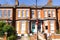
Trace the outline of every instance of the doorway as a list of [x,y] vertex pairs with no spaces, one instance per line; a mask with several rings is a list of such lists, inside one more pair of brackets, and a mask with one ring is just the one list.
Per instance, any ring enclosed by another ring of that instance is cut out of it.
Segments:
[[38,24],[38,31],[41,32],[43,31],[42,23],[41,20]]
[[34,33],[38,31],[41,32],[43,31],[42,24],[41,20],[38,24],[38,27],[35,21],[32,21],[31,24],[31,29],[32,33]]

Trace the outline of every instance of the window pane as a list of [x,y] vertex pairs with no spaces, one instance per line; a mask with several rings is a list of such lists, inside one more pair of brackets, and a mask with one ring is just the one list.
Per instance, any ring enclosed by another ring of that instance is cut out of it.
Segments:
[[51,14],[51,12],[52,11],[48,10],[48,14]]
[[0,10],[0,17],[2,17],[2,10]]
[[28,11],[27,9],[26,11],[26,17],[28,17],[29,16]]
[[22,10],[22,17],[26,17],[24,15],[24,10]]
[[20,12],[20,10],[18,10],[18,17],[21,17]]
[[52,11],[52,16],[55,17],[55,11]]
[[40,18],[40,11],[41,10],[37,11],[38,14],[38,18]]
[[54,33],[54,21],[51,20],[50,23],[50,29],[51,33]]
[[32,11],[32,18],[34,18],[34,11]]
[[8,10],[8,18],[10,18],[10,16],[11,10]]
[[4,10],[4,17],[7,17],[7,10]]
[[44,17],[47,17],[47,11],[44,11]]
[[45,26],[45,29],[48,30],[48,26]]
[[48,10],[48,17],[51,17],[51,12],[52,11]]
[[25,33],[26,29],[25,26],[26,28],[26,21],[21,21],[21,33]]

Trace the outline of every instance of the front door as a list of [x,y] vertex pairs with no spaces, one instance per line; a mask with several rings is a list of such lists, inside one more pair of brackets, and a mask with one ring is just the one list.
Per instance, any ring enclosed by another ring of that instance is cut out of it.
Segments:
[[39,23],[38,26],[38,31],[41,32],[41,23]]
[[39,22],[38,27],[38,31],[41,32],[43,31],[42,26],[42,22]]
[[34,34],[35,28],[35,22],[32,22],[31,25],[31,30]]

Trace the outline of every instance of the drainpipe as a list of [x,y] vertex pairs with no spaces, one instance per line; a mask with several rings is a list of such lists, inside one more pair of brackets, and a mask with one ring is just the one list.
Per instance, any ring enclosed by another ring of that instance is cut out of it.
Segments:
[[59,29],[58,18],[58,9],[56,9],[56,28]]
[[37,0],[36,1],[36,16],[37,14],[36,18],[37,17],[36,21],[37,29],[37,40],[38,40],[38,20],[37,9]]

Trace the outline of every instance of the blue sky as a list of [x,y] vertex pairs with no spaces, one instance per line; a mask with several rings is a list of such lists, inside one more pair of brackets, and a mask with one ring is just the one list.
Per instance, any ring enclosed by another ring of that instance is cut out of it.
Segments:
[[[19,0],[19,4],[23,4],[30,5],[35,4],[35,1],[37,0]],[[8,4],[6,3],[10,4],[14,4],[15,2],[15,0],[0,0],[0,4]],[[38,5],[45,5],[46,4],[48,0],[38,0]],[[53,5],[60,5],[60,0],[53,0]]]

